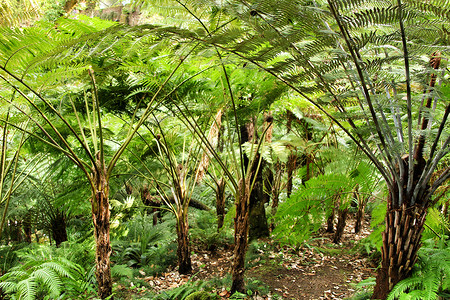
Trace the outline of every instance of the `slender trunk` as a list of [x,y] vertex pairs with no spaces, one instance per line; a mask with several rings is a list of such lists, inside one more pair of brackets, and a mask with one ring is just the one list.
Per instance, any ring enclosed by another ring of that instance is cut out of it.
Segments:
[[271,195],[272,202],[271,213],[273,217],[276,214],[279,202],[279,198],[281,187],[281,182],[283,170],[281,162],[278,161],[275,165],[274,167],[275,171],[275,174],[274,179],[272,183],[272,197]]
[[336,228],[335,234],[333,239],[333,243],[337,243],[336,244],[340,242],[342,238],[346,223],[347,214],[348,212],[348,208],[344,208],[346,209],[338,209],[338,222]]
[[98,285],[98,294],[99,298],[104,299],[110,297],[112,294],[112,285],[110,259],[111,251],[112,253],[110,238],[110,221],[109,198],[109,183],[105,176],[107,170],[101,170],[100,174],[93,169],[93,177],[96,190],[95,190],[91,199],[93,223],[94,225],[94,234],[96,245],[96,277]]
[[386,218],[386,228],[383,234],[383,242],[381,251],[382,255],[381,267],[378,270],[375,289],[373,294],[372,299],[386,299],[389,293],[398,282],[410,276],[412,268],[417,259],[417,252],[420,247],[421,235],[422,235],[427,209],[418,205],[409,207],[405,204],[398,208],[392,208],[388,210]]
[[287,198],[289,198],[291,196],[293,187],[293,173],[296,168],[297,160],[297,158],[296,151],[293,150],[289,156],[288,158],[287,167],[287,175],[288,179],[287,184]]
[[364,215],[365,207],[365,203],[359,203],[358,208],[358,210],[356,214],[355,228],[354,230],[355,234],[358,234],[361,230],[362,226],[362,222]]
[[217,184],[216,195],[216,210],[218,226],[217,231],[219,231],[223,227],[225,214],[225,182],[224,178],[220,178]]
[[32,242],[32,233],[31,216],[28,214],[27,213],[23,222],[23,229],[25,237],[25,242],[30,243]]
[[245,268],[245,258],[248,242],[249,220],[249,193],[250,195],[249,187],[250,181],[241,179],[239,185],[236,207],[236,212],[234,228],[235,230],[235,245],[233,254],[232,269],[232,281],[231,294],[237,291],[243,293],[245,292],[244,276]]
[[335,232],[334,231],[334,226],[335,208],[335,203],[333,203],[332,211],[330,216],[327,219],[327,227],[326,232],[331,233]]
[[283,173],[283,170],[282,165],[280,161],[276,161],[278,162],[274,165],[275,173],[275,175],[273,179],[271,193],[272,204],[271,207],[271,213],[272,217],[269,230],[273,231],[275,227],[274,219],[274,215],[275,217],[278,207],[279,201],[279,197],[281,190],[281,181]]
[[[289,198],[292,192],[293,184],[293,172],[295,168],[297,157],[298,156],[294,155],[295,150],[291,150],[291,152],[288,158],[287,167],[287,186],[286,184],[287,192],[287,198]],[[286,127],[287,129],[287,133],[289,133],[292,129],[292,122],[294,118],[294,114],[289,110],[287,110],[287,117],[286,115],[287,121]]]
[[[263,189],[263,180],[262,171],[264,162],[262,162],[257,172],[252,168],[252,172],[256,178],[251,178],[255,180],[253,187],[250,193],[249,204],[249,239],[252,240],[260,238],[269,236],[269,229],[265,212],[265,206],[264,206],[266,198]],[[256,169],[256,165],[259,160],[259,154],[257,154],[255,158],[255,166],[251,166]]]
[[[306,172],[302,179],[302,184],[305,185],[305,184],[308,180],[312,178],[312,165],[313,159],[309,153],[305,153],[305,160]],[[304,120],[306,119],[301,119],[301,124],[303,125],[304,135],[306,142],[311,141],[312,137],[312,133],[310,127],[311,127],[309,123]]]
[[185,213],[181,213],[177,222],[177,254],[178,258],[179,274],[187,274],[191,273],[192,269],[191,259],[190,254],[189,240],[188,229],[188,223],[187,212]]

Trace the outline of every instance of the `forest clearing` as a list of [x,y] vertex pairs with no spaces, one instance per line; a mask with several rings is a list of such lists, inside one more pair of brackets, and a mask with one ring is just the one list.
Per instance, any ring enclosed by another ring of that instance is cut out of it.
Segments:
[[450,31],[450,0],[50,0],[0,0],[0,299],[132,299],[179,300],[240,299],[383,299],[450,299],[450,76],[448,66]]

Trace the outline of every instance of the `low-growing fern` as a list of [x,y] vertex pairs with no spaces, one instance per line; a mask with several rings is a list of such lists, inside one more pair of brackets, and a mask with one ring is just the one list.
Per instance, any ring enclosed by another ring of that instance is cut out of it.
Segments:
[[[93,280],[82,266],[72,261],[70,251],[71,247],[68,243],[62,247],[67,249],[56,248],[42,245],[25,248],[17,252],[18,259],[19,263],[9,269],[7,273],[0,277],[0,290],[12,299],[35,299],[40,298],[45,295],[52,299],[58,298],[63,294],[67,296],[75,295],[78,296],[82,293],[92,293]],[[76,252],[77,248],[73,251]]]
[[428,300],[441,299],[437,297],[441,297],[446,300],[450,295],[450,248],[447,244],[446,247],[440,249],[424,247],[419,251],[419,258],[418,262],[415,266],[412,276],[398,283],[389,295],[388,300],[401,299],[413,299]]
[[63,258],[59,257],[50,259],[46,259],[41,257],[26,256],[21,258],[25,263],[12,268],[12,269],[0,278],[0,288],[7,294],[14,295],[19,299],[35,299],[39,292],[45,292],[49,297],[56,298],[64,291],[64,282],[67,280],[75,280],[82,272],[81,267]]

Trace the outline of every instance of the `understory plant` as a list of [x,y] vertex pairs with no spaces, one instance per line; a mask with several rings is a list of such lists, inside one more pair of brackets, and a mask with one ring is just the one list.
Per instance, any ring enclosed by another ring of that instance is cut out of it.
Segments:
[[58,251],[54,248],[50,246],[37,246],[35,247],[25,248],[17,252],[18,258],[18,264],[9,269],[7,273],[0,277],[0,288],[5,294],[18,299],[35,299],[47,296],[53,298],[58,298],[62,295],[71,296],[79,296],[91,292],[95,293],[95,288],[93,284],[95,280],[92,273],[89,280],[89,270],[87,271],[80,265],[66,258],[64,252]]
[[450,242],[441,239],[436,246],[435,240],[430,240],[425,241],[425,245],[418,251],[418,260],[413,269],[412,276],[401,281],[393,288],[387,300],[392,300],[397,299],[401,300],[412,299],[428,300],[443,299],[449,299],[450,295]]
[[[170,218],[163,218],[164,221],[154,226],[152,224],[152,216],[137,213],[135,217],[124,223],[121,227],[127,228],[128,232],[124,236],[117,240],[113,241],[113,250],[112,261],[117,265],[124,265],[130,268],[143,270],[146,275],[156,275],[161,273],[171,266],[176,264],[176,243],[173,236],[175,224]],[[116,266],[116,271],[120,270]]]

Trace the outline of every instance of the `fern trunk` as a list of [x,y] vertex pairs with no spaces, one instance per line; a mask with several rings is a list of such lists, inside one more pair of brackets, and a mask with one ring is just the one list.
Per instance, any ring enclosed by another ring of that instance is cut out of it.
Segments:
[[177,252],[178,260],[179,274],[187,274],[191,273],[192,269],[191,259],[189,246],[188,223],[187,212],[181,213],[178,219],[177,224]]
[[336,210],[334,201],[333,204],[332,210],[330,216],[328,216],[327,221],[327,225],[326,232],[331,233],[335,232],[334,231],[334,224],[335,210],[335,208]]
[[24,219],[23,222],[23,226],[24,238],[25,242],[30,244],[32,241],[32,229],[31,218],[30,214],[27,214]]
[[[272,217],[273,217],[275,216],[278,208],[279,201],[279,197],[281,190],[281,181],[283,173],[283,169],[280,161],[278,161],[274,166],[275,171],[275,175],[272,184],[271,198],[272,200],[271,213]],[[275,228],[274,219],[272,218],[272,220],[270,226],[270,230],[272,230]]]
[[362,225],[362,221],[364,216],[365,204],[361,203],[358,206],[358,210],[356,214],[355,228],[354,230],[355,234],[357,234],[361,231]]
[[98,285],[98,294],[99,298],[104,299],[112,296],[112,285],[110,259],[111,251],[112,253],[110,238],[110,221],[109,198],[109,183],[105,175],[107,171],[99,172],[99,173],[94,170],[94,181],[96,189],[91,200],[94,229],[94,233],[96,245],[96,272],[95,272]]
[[[252,172],[256,178],[254,178],[255,182],[254,181],[253,187],[250,193],[249,204],[249,239],[251,240],[258,239],[263,237],[267,237],[270,235],[265,210],[265,204],[267,198],[264,192],[262,171],[264,162],[264,160],[258,170],[252,170]],[[259,161],[260,158],[258,153],[254,159],[255,161]],[[257,166],[252,166],[253,169]]]
[[232,280],[231,295],[237,291],[243,293],[245,292],[244,276],[245,268],[245,258],[248,242],[249,220],[249,180],[245,182],[242,178],[239,183],[238,198],[237,196],[235,222],[234,226],[235,232],[235,245],[233,254],[232,269]]
[[218,181],[217,185],[216,194],[216,210],[218,226],[217,230],[220,231],[220,230],[223,226],[225,214],[225,182],[224,178],[222,178]]
[[339,209],[338,212],[338,222],[336,228],[335,234],[333,240],[334,243],[340,243],[340,242],[342,238],[346,223],[346,220],[348,212],[348,208],[344,208],[346,209]]
[[297,160],[297,155],[294,149],[289,156],[288,158],[287,167],[287,181],[287,198],[289,198],[291,196],[293,187],[293,174],[296,168]]
[[417,253],[421,245],[421,237],[425,220],[427,209],[419,205],[409,206],[405,203],[399,208],[393,208],[388,210],[386,217],[386,228],[383,234],[383,242],[381,251],[382,255],[381,267],[378,270],[375,289],[372,299],[386,299],[389,293],[398,282],[410,276],[413,266],[417,259]]

